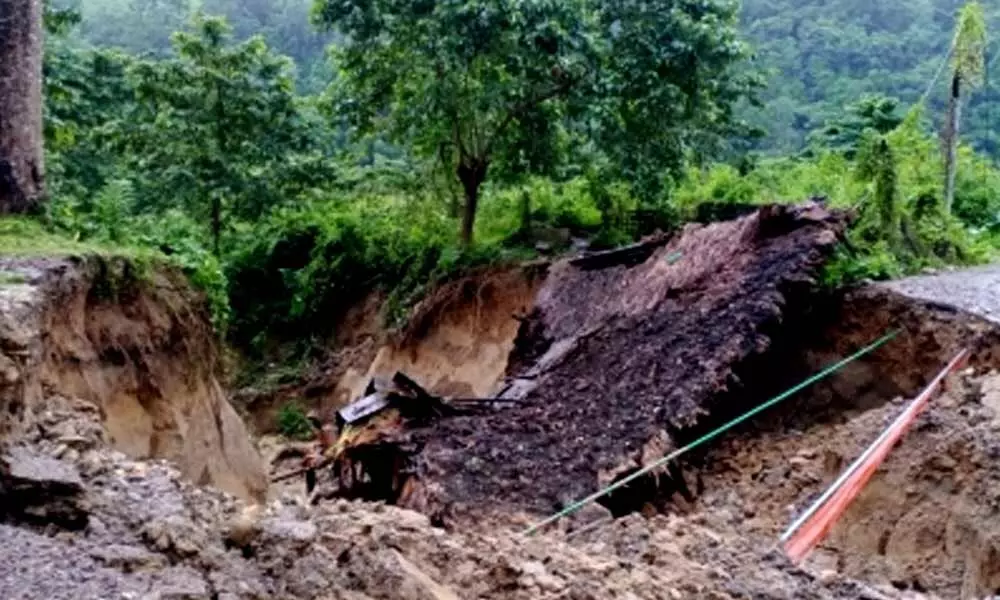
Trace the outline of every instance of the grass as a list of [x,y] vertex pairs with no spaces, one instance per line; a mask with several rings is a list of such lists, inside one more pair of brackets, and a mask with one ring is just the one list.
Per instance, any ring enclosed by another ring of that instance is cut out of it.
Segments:
[[140,258],[150,258],[151,251],[128,247],[113,247],[84,242],[54,233],[46,229],[41,222],[27,217],[5,217],[0,220],[0,255],[18,257],[75,256],[93,254]]
[[0,272],[0,285],[15,285],[24,284],[28,281],[26,277],[20,273],[7,271]]

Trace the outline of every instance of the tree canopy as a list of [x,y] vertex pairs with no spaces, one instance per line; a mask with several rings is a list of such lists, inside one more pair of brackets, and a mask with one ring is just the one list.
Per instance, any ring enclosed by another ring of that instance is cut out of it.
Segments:
[[361,134],[380,133],[425,157],[450,157],[466,194],[462,233],[466,244],[471,242],[480,188],[492,166],[502,164],[515,173],[544,173],[553,166],[551,149],[565,135],[578,143],[595,142],[637,186],[658,189],[657,178],[680,169],[686,152],[706,151],[713,140],[726,136],[733,128],[732,105],[749,92],[750,81],[736,69],[746,54],[735,33],[735,6],[727,1],[680,2],[556,0],[479,0],[471,2],[397,2],[390,0],[319,0],[316,11],[317,21],[346,35],[334,56],[338,74],[334,89],[337,111]]
[[[761,106],[744,112],[748,119],[769,133],[755,146],[772,154],[797,150],[805,144],[808,133],[840,115],[842,108],[867,94],[896,97],[908,107],[927,95],[933,113],[941,124],[948,100],[946,75],[939,75],[948,60],[960,9],[967,3],[961,0],[744,0],[740,29],[755,49],[758,64],[768,72],[768,87],[761,95]],[[996,36],[988,48],[984,87],[971,98],[964,129],[975,147],[1000,158],[1000,139],[995,125],[1000,113],[1000,78],[989,70],[1000,65],[1000,36]],[[1000,4],[984,3],[986,28],[994,32],[1000,29]]]
[[[758,0],[737,4],[720,0],[466,0],[460,1],[314,0],[79,0],[80,14],[54,0],[46,12],[44,134],[48,191],[44,226],[85,241],[140,248],[177,262],[206,293],[220,328],[249,355],[262,358],[292,344],[299,354],[332,333],[344,308],[372,289],[382,290],[386,322],[397,323],[432,285],[476,267],[589,245],[602,249],[695,220],[713,219],[732,212],[732,205],[826,197],[833,206],[854,208],[861,216],[827,274],[830,282],[894,276],[936,265],[982,261],[1000,247],[1000,172],[989,158],[994,123],[987,118],[997,98],[990,74],[996,52],[980,43],[983,86],[963,98],[962,136],[954,146],[954,209],[944,211],[945,154],[939,135],[945,116],[958,1]],[[982,5],[985,31],[995,28],[996,7]],[[757,42],[755,58],[741,38]]]

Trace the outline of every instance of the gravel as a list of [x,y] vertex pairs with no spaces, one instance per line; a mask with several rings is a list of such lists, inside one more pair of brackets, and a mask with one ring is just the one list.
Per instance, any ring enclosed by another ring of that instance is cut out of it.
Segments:
[[885,283],[877,284],[910,298],[931,302],[963,310],[994,322],[1000,323],[1000,265],[990,265],[980,267],[922,275]]

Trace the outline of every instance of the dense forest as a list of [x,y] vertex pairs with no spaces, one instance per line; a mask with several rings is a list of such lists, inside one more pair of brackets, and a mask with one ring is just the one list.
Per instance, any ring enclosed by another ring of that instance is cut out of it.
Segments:
[[[744,36],[753,42],[760,65],[766,69],[769,86],[760,96],[763,106],[752,113],[751,121],[767,130],[768,136],[760,142],[759,148],[787,152],[802,148],[810,133],[842,113],[843,107],[870,93],[897,98],[905,106],[912,105],[928,94],[929,106],[937,114],[943,113],[948,94],[939,74],[953,41],[956,17],[963,0],[744,0],[741,24]],[[1000,114],[1000,37],[995,34],[987,49],[985,83],[970,101],[965,126],[971,144],[999,159],[1000,148],[996,124]],[[983,4],[988,30],[1000,32],[1000,4],[989,2]]]
[[[773,153],[801,150],[810,133],[841,114],[844,106],[869,93],[896,98],[907,107],[928,93],[931,106],[940,110],[946,102],[945,86],[933,86],[952,42],[955,19],[963,0],[888,0],[881,2],[850,0],[743,0],[740,15],[740,31],[755,52],[755,61],[768,85],[760,95],[761,107],[743,107],[750,122],[766,134],[753,147]],[[64,0],[81,13],[82,21],[75,36],[97,46],[121,48],[131,53],[168,54],[171,34],[187,25],[191,16],[199,11],[225,17],[239,40],[259,34],[279,53],[291,57],[297,67],[299,87],[316,92],[328,85],[332,73],[325,59],[325,48],[337,39],[333,33],[320,31],[310,23],[311,0]],[[991,78],[990,69],[1000,69],[1000,36],[988,47],[986,83],[971,101],[967,114],[968,139],[979,149],[1000,159],[1000,141],[993,125],[1000,114],[1000,70]],[[1000,6],[986,3],[986,19],[991,32],[1000,29]]]
[[394,1],[384,0],[56,0],[45,4],[44,133],[46,200],[39,219],[7,221],[3,227],[33,234],[36,227],[89,243],[165,258],[183,267],[210,298],[220,333],[252,357],[292,346],[296,356],[331,333],[335,314],[365,291],[380,286],[386,293],[385,318],[396,323],[431,284],[477,266],[565,250],[573,245],[612,246],[695,219],[711,219],[722,205],[823,198],[860,216],[826,276],[831,284],[896,276],[930,267],[989,260],[1000,246],[1000,188],[993,109],[1000,101],[992,72],[1000,46],[988,36],[1000,28],[1000,9],[970,1],[746,0],[742,7],[727,0],[540,0]]

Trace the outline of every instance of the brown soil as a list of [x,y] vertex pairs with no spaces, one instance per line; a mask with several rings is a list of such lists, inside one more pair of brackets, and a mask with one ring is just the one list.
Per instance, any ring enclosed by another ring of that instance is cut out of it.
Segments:
[[417,307],[408,324],[397,340],[381,348],[364,377],[356,380],[350,389],[352,398],[359,395],[372,377],[390,377],[397,371],[403,371],[431,392],[441,396],[486,397],[494,394],[503,378],[519,327],[518,317],[528,315],[535,301],[535,296],[545,276],[531,267],[517,267],[481,276],[468,277],[445,285]]
[[[474,523],[452,531],[435,528],[425,515],[379,504],[339,501],[310,506],[293,496],[248,508],[218,490],[198,488],[164,462],[133,461],[105,446],[97,408],[84,401],[53,396],[29,406],[24,420],[32,425],[10,443],[19,445],[20,452],[0,455],[0,465],[28,453],[37,464],[56,464],[59,468],[31,476],[38,489],[67,481],[84,489],[87,501],[73,508],[88,512],[85,530],[59,530],[50,503],[29,522],[7,519],[0,527],[0,597],[28,600],[74,600],[80,598],[184,598],[188,600],[258,600],[276,598],[287,600],[568,600],[671,600],[689,598],[782,600],[788,598],[835,600],[900,598],[898,594],[871,596],[866,585],[849,580],[825,581],[793,567],[754,540],[718,533],[702,518],[628,516],[602,529],[567,540],[556,531],[528,538],[517,531],[524,526],[508,518]],[[62,440],[69,434],[77,440],[71,453]],[[10,490],[0,488],[0,501],[9,499]]]
[[519,319],[530,312],[535,296],[545,279],[546,263],[539,263],[479,272],[448,283],[435,290],[415,308],[402,331],[392,332],[384,327],[382,309],[385,299],[384,293],[374,292],[346,312],[336,327],[337,334],[327,354],[298,380],[272,389],[253,387],[240,390],[235,399],[258,435],[277,432],[277,415],[284,404],[294,401],[319,410],[327,416],[360,396],[373,377],[389,378],[397,371],[404,371],[435,395],[463,397],[487,397],[496,392],[503,380],[518,331]]
[[[935,401],[897,448],[807,564],[817,570],[829,570],[876,584],[933,593],[945,598],[981,598],[1000,590],[1000,530],[995,522],[1000,506],[1000,468],[996,459],[1000,454],[1000,413],[988,405],[1000,402],[1000,377],[958,379],[949,394]],[[900,412],[904,404],[900,399],[866,411],[845,407],[836,423],[817,422],[803,414],[794,428],[787,419],[781,428],[769,429],[766,421],[711,448],[702,474],[705,491],[696,510],[717,524],[719,513],[742,515],[738,528],[746,534],[777,539],[781,532]],[[789,406],[788,413],[804,413],[802,404]]]
[[[487,415],[446,419],[432,427],[414,432],[416,477],[425,487],[405,501],[429,511],[438,507],[456,513],[492,506],[544,514],[596,490],[598,486],[670,449],[674,429],[691,427],[715,409],[719,394],[734,381],[733,370],[743,359],[766,350],[786,304],[794,305],[836,239],[844,218],[811,204],[791,209],[773,207],[739,220],[702,227],[692,226],[658,250],[652,243],[649,257],[635,267],[603,259],[596,264],[568,260],[554,265],[536,299],[536,311],[523,328],[519,348],[546,348],[545,353],[517,375],[528,389],[517,406]],[[619,255],[632,262],[633,253]]]
[[193,481],[214,485],[245,498],[261,498],[267,490],[267,474],[239,416],[229,404],[215,376],[218,363],[214,338],[201,302],[183,280],[183,276],[168,269],[153,268],[139,273],[129,260],[93,257],[81,259],[6,260],[3,269],[21,275],[27,283],[0,287],[4,302],[22,306],[22,312],[0,311],[3,362],[14,367],[4,395],[15,428],[22,409],[47,394],[54,393],[87,401],[99,407],[112,445],[133,457],[169,457]]

